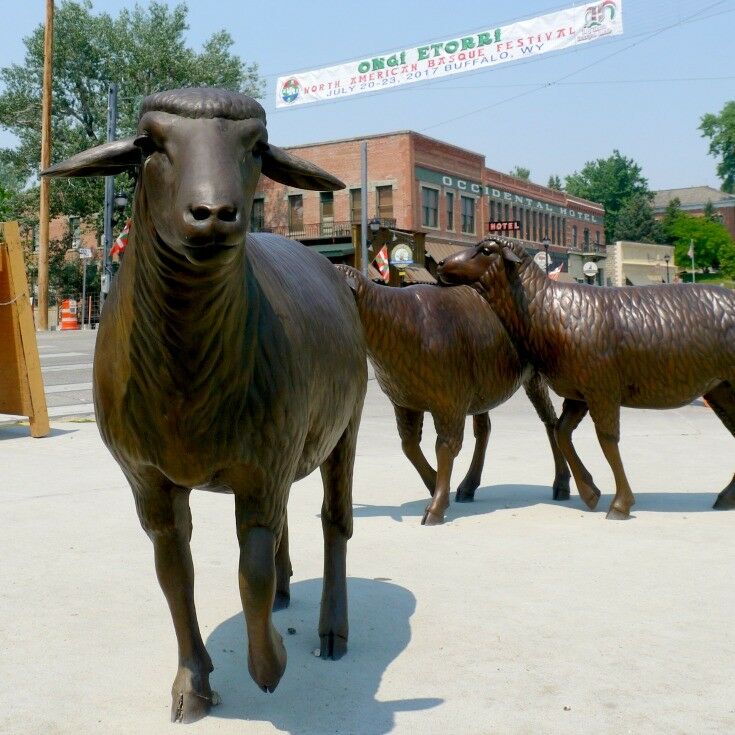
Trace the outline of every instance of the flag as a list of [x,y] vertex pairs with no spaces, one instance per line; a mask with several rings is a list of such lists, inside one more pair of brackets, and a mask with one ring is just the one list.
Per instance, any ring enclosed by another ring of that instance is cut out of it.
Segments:
[[388,283],[390,279],[389,270],[389,262],[387,245],[384,245],[375,257],[374,261],[382,278],[385,283]]
[[116,239],[110,251],[110,256],[119,255],[123,254],[127,245],[128,237],[131,227],[131,219],[128,219],[125,224],[122,230]]
[[690,240],[690,246],[688,251],[687,254],[690,259],[694,259],[694,244],[693,240]]
[[553,280],[558,280],[559,276],[563,269],[563,263],[562,263],[553,270],[548,273],[548,277]]

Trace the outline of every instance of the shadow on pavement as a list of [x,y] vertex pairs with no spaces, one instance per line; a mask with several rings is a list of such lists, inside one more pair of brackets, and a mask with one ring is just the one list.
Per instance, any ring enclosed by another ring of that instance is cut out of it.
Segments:
[[[31,438],[29,425],[25,424],[10,424],[8,425],[0,426],[0,441],[5,440]],[[54,437],[77,432],[77,429],[61,429],[52,427],[48,435],[40,439],[41,441],[46,438]]]
[[[551,497],[551,486],[508,484],[482,487],[477,489],[474,503],[456,503],[452,492],[452,502],[446,514],[446,523],[458,518],[492,513],[499,510],[524,508],[544,504],[557,506],[575,511],[590,512],[578,496],[572,482],[572,498],[568,501],[554,501]],[[711,510],[720,488],[708,492],[635,492],[636,504],[633,509],[633,514],[640,512],[703,512]],[[389,517],[400,523],[406,518],[421,518],[429,501],[428,493],[426,498],[404,503],[399,506],[375,505],[354,502],[353,513],[355,517]],[[595,512],[605,514],[613,495],[613,491],[603,493]]]
[[[363,578],[348,578],[350,638],[348,654],[339,661],[325,661],[312,654],[320,646],[317,631],[322,579],[311,579],[291,585],[291,606],[274,614],[274,624],[283,636],[288,655],[286,672],[275,693],[267,695],[261,692],[247,672],[247,648],[243,615],[239,613],[220,624],[208,637],[206,644],[215,666],[209,682],[222,698],[222,703],[211,710],[210,717],[268,721],[279,729],[297,735],[323,735],[331,732],[382,735],[394,729],[396,712],[424,710],[440,705],[444,699],[428,698],[382,701],[375,698],[384,672],[395,658],[407,647],[411,637],[409,620],[415,609],[415,598],[410,591],[395,584]],[[295,629],[295,634],[288,635],[288,628]]]

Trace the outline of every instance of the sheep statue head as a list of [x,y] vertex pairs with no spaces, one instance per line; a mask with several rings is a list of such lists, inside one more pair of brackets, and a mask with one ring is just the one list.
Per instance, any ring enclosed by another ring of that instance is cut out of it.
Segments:
[[[147,216],[160,241],[193,264],[222,259],[244,242],[255,190],[261,173],[278,182],[303,189],[332,190],[344,188],[343,183],[311,163],[299,159],[268,143],[265,112],[259,103],[247,96],[216,88],[188,88],[156,93],[143,100],[136,135],[88,149],[43,171],[42,175],[76,177],[111,175],[140,168],[136,196],[135,225],[145,226],[138,215]],[[150,203],[141,209],[140,200]]]

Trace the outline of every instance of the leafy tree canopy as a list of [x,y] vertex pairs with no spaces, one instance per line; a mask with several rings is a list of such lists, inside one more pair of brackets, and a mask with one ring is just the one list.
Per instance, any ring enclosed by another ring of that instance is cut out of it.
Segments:
[[566,177],[565,188],[567,193],[601,203],[605,208],[605,233],[607,241],[613,241],[615,232],[618,214],[627,200],[634,195],[638,194],[650,199],[651,195],[647,181],[642,175],[640,166],[631,159],[622,156],[618,150],[614,150],[612,155],[605,159],[587,162],[581,171]]
[[664,242],[664,235],[660,223],[655,219],[649,197],[643,194],[634,194],[624,202],[618,213],[614,234],[614,240],[625,240],[641,242]]
[[550,175],[547,185],[547,187],[553,189],[558,190],[562,190],[562,185],[560,177],[557,175]]
[[708,113],[703,116],[699,128],[702,132],[702,136],[710,139],[709,153],[720,159],[717,166],[717,174],[722,180],[722,190],[731,193],[735,193],[735,101],[728,101],[718,115]]
[[[202,85],[221,86],[259,97],[263,88],[255,64],[248,65],[230,51],[234,41],[225,30],[214,33],[205,43],[200,53],[188,48],[185,42],[188,8],[184,3],[171,8],[162,2],[124,9],[115,18],[106,13],[93,13],[91,0],[64,0],[55,12],[52,105],[52,160],[58,161],[106,140],[108,89],[110,81],[118,84],[118,134],[121,138],[134,132],[140,101],[144,96],[163,89]],[[11,65],[0,70],[0,125],[15,134],[19,140],[17,148],[0,151],[0,159],[5,162],[12,176],[30,187],[23,202],[32,205],[40,158],[42,74],[44,27],[40,24],[25,40],[26,54],[24,63]],[[56,179],[51,187],[51,212],[99,217],[103,204],[103,179]]]
[[681,268],[691,268],[691,260],[688,255],[691,241],[694,245],[695,268],[722,268],[724,275],[731,277],[735,275],[735,243],[724,225],[704,217],[697,217],[679,212],[668,225],[667,234],[675,248],[675,262]]
[[510,172],[510,174],[525,181],[530,181],[530,169],[520,166],[516,165]]

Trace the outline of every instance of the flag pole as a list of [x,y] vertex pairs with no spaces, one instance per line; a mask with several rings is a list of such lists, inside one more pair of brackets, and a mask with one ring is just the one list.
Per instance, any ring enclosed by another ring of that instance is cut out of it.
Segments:
[[[44,36],[44,57],[41,128],[41,170],[48,168],[51,162],[51,101],[52,79],[53,35],[54,5],[53,0],[46,0],[46,18]],[[39,220],[38,287],[38,330],[48,331],[48,258],[49,236],[49,178],[41,177],[40,185]]]
[[693,239],[690,239],[690,244],[689,255],[691,259],[692,277],[692,283],[696,283],[694,254],[695,255],[694,247],[694,243]]

